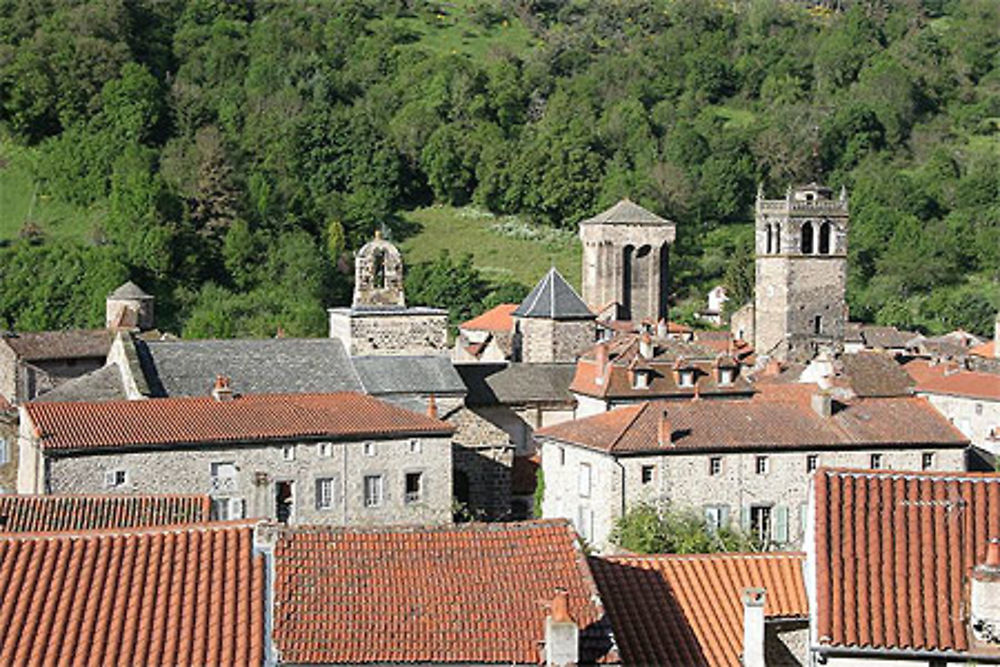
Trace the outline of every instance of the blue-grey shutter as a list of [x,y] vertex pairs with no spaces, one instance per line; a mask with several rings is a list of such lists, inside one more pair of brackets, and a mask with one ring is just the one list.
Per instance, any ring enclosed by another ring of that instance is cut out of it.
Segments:
[[728,505],[721,505],[720,508],[720,528],[729,528],[729,514],[730,510]]
[[750,506],[743,505],[741,509],[741,527],[744,532],[749,533],[751,526],[751,510]]
[[774,507],[774,511],[772,537],[774,541],[779,544],[784,544],[788,542],[788,507],[779,505]]

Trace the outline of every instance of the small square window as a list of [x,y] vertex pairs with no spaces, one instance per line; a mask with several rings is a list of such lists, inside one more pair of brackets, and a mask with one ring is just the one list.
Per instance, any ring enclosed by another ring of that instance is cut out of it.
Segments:
[[983,413],[983,404],[981,403],[976,403],[975,406],[975,414],[978,415],[982,415]]
[[648,484],[653,482],[654,478],[655,470],[655,466],[651,465],[643,465],[641,469],[641,484]]
[[404,498],[406,504],[420,502],[422,494],[422,472],[412,472],[405,475],[405,494]]
[[122,469],[107,471],[105,474],[105,488],[120,488],[126,486],[128,482],[127,470]]
[[934,453],[930,452],[923,452],[922,455],[922,469],[927,470],[932,469],[934,464]]
[[415,454],[420,453],[422,449],[421,446],[421,442],[417,439],[409,439],[408,451]]
[[755,470],[756,474],[761,475],[767,474],[769,471],[769,461],[767,456],[757,456],[755,460]]
[[320,442],[317,446],[317,452],[319,457],[328,458],[332,457],[333,451],[333,443],[329,442]]
[[714,476],[721,474],[722,468],[722,457],[709,457],[709,475]]
[[284,461],[295,461],[295,445],[284,445],[282,448],[282,457]]
[[694,386],[694,377],[695,375],[693,370],[683,370],[679,372],[679,386],[688,388]]
[[806,460],[806,469],[808,473],[814,472],[818,467],[818,463],[819,459],[818,455],[807,455]]
[[726,369],[720,369],[719,376],[719,385],[730,385],[734,382],[735,372],[733,369],[724,368]]
[[376,455],[375,442],[365,442],[363,448],[364,455],[369,457],[373,457]]
[[870,455],[870,469],[881,469],[883,464],[883,459],[882,454],[878,453]]

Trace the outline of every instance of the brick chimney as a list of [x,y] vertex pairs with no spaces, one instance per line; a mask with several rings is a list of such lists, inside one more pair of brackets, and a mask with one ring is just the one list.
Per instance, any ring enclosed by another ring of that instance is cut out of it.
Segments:
[[438,419],[438,409],[436,404],[436,400],[434,394],[430,394],[428,398],[427,406],[426,411],[427,416],[433,419]]
[[657,426],[657,439],[659,447],[668,447],[672,442],[672,425],[668,417],[667,411],[664,407],[661,412]]
[[744,617],[742,663],[744,667],[766,667],[764,645],[765,647],[765,613],[766,591],[762,588],[751,588],[743,589],[742,598]]
[[811,399],[811,405],[813,410],[822,417],[830,417],[832,414],[833,402],[830,393],[819,391],[812,394]]
[[595,360],[594,362],[596,367],[595,384],[602,385],[604,381],[608,364],[608,348],[607,343],[602,342],[595,347]]
[[231,380],[229,377],[222,375],[217,375],[214,386],[211,393],[212,397],[217,401],[222,402],[233,400],[234,396],[231,387]]
[[550,604],[550,612],[545,621],[545,665],[552,667],[566,667],[575,666],[579,661],[579,628],[569,614],[568,595],[567,590],[559,588]]
[[985,562],[976,566],[972,571],[970,589],[970,624],[973,635],[979,641],[994,645],[1000,646],[1000,538],[995,537],[988,542]]

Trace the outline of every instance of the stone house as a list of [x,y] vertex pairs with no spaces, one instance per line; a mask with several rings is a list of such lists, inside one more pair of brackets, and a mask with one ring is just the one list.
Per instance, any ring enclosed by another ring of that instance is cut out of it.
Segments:
[[17,408],[13,406],[4,398],[0,396],[0,494],[12,493],[16,488],[17,481],[18,457],[19,453],[18,446],[18,415]]
[[704,398],[749,398],[754,392],[753,385],[742,371],[742,365],[733,352],[718,352],[700,344],[656,336],[645,333],[620,334],[607,342],[598,343],[579,357],[570,389],[577,401],[576,417],[582,417],[607,411],[615,407],[651,400],[687,400],[697,396]]
[[740,400],[663,401],[639,403],[537,431],[545,483],[543,516],[569,518],[592,546],[606,550],[615,520],[639,503],[665,504],[702,513],[710,527],[736,525],[767,547],[799,544],[806,518],[805,506],[809,477],[820,466],[964,471],[968,440],[921,398],[873,398],[841,403],[802,384],[783,396]]
[[850,470],[821,470],[815,476],[809,492],[809,528],[804,545],[806,553],[805,575],[810,615],[809,664],[846,666],[967,665],[1000,664],[1000,475]]
[[19,493],[170,493],[196,493],[212,495],[214,515],[220,518],[261,517],[285,522],[360,525],[396,523],[446,523],[451,521],[452,468],[452,427],[437,419],[405,410],[368,396],[351,392],[327,394],[256,394],[235,397],[222,377],[210,397],[79,403],[30,403],[21,407]]
[[512,313],[514,324],[513,347],[513,358],[524,363],[573,363],[580,352],[593,344],[597,335],[595,316],[561,274],[553,267],[539,282],[524,300]]
[[0,337],[0,394],[9,402],[15,405],[31,400],[69,380],[101,368],[104,364],[114,336],[110,329],[7,333]]
[[512,314],[519,304],[499,304],[493,308],[459,325],[458,332],[452,354],[452,358],[455,363],[501,363],[511,360],[513,353],[514,322]]

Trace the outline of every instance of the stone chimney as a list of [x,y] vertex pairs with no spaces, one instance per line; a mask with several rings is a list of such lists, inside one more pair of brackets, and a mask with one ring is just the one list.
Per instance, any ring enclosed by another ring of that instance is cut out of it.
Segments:
[[654,347],[652,338],[648,332],[643,332],[639,338],[639,354],[644,359],[651,359],[654,355]]
[[575,666],[579,661],[579,628],[569,614],[568,594],[565,589],[557,589],[555,596],[551,601],[550,612],[545,621],[545,665],[552,667],[566,667]]
[[766,591],[762,588],[747,588],[743,590],[742,598],[744,613],[744,624],[742,661],[743,667],[766,667],[765,658],[765,611]]
[[1000,646],[1000,538],[995,537],[988,542],[985,562],[976,566],[972,571],[970,589],[970,624],[974,637],[979,641]]
[[833,406],[832,396],[828,393],[823,391],[819,391],[812,394],[811,399],[811,405],[813,410],[822,417],[828,417],[832,416]]
[[665,339],[668,337],[669,331],[668,325],[666,319],[662,318],[657,322],[656,334],[659,339]]
[[658,445],[661,447],[668,447],[672,442],[672,425],[668,417],[667,410],[664,408],[660,414],[657,426],[657,433]]
[[221,402],[233,400],[234,395],[230,385],[231,385],[231,381],[229,377],[221,375],[217,375],[215,384],[212,390],[212,397],[217,401]]
[[428,398],[427,406],[426,411],[427,416],[433,419],[438,419],[438,409],[436,404],[436,400],[434,394],[430,394]]

